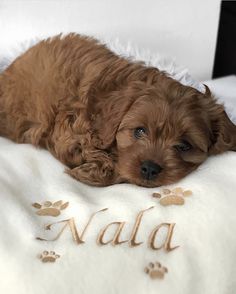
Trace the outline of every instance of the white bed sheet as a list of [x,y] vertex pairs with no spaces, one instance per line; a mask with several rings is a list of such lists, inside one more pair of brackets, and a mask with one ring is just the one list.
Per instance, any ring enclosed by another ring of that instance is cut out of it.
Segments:
[[232,75],[224,77],[223,77],[212,80],[210,80],[203,83],[207,84],[209,86],[213,94],[218,98],[219,102],[223,103],[225,106],[227,112],[229,113],[230,117],[235,124],[236,122],[236,75]]

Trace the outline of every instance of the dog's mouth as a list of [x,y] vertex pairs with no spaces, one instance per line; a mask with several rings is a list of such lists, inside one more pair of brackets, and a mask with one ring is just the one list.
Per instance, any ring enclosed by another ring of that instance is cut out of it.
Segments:
[[152,181],[143,181],[139,183],[136,184],[142,187],[153,188],[161,186],[161,183],[159,183]]
[[120,181],[120,182],[124,183],[128,183],[143,187],[151,188],[158,187],[162,185],[163,175],[163,168],[149,160],[147,161],[143,161],[136,163],[136,162],[129,165],[128,164],[128,168],[124,169],[119,169]]
[[157,163],[155,161],[149,160],[144,160],[146,161],[142,161],[140,165],[140,169],[139,174],[140,172],[140,178],[138,179],[136,184],[140,186],[147,187],[157,187],[161,185],[159,180],[160,180],[161,175],[163,172],[163,167],[162,167]]
[[162,186],[162,184],[155,181],[141,180],[135,179],[125,180],[126,179],[122,180],[122,183],[128,183],[136,185],[142,187],[150,188],[154,188],[157,187]]
[[121,158],[118,165],[119,169],[117,169],[121,179],[123,183],[128,183],[143,187],[150,188],[154,188],[167,185],[173,184],[180,180],[191,172],[199,165],[182,161],[178,158],[172,158],[166,161],[158,159],[149,159],[153,157],[150,156],[147,160],[139,157],[135,158]]

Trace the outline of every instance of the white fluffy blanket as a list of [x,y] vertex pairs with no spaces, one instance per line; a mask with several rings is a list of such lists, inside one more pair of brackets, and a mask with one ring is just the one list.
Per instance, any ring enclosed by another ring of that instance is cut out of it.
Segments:
[[[158,192],[165,196],[162,188],[150,189],[124,184],[103,188],[89,187],[74,180],[64,173],[64,166],[44,150],[39,150],[29,145],[18,145],[0,137],[0,199],[1,203],[0,226],[0,293],[13,294],[78,294],[146,293],[175,294],[235,294],[236,284],[236,269],[235,265],[236,247],[236,219],[235,215],[236,199],[236,153],[231,152],[211,158],[196,171],[175,185],[166,188],[172,189],[178,186],[193,192],[191,196],[182,197],[185,201],[184,205],[161,206],[159,198],[152,197],[152,192]],[[189,79],[185,72],[179,72],[179,80]],[[178,74],[173,66],[174,75]]]

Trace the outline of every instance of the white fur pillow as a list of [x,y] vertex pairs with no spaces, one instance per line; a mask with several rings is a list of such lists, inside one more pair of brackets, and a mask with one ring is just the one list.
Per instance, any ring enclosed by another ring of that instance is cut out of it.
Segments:
[[[203,84],[193,79],[186,68],[178,65],[177,64],[174,59],[168,58],[159,54],[160,53],[154,53],[148,50],[144,50],[136,46],[131,43],[122,44],[118,38],[112,39],[105,39],[100,41],[105,43],[110,49],[118,54],[134,60],[139,60],[144,61],[147,65],[156,67],[161,70],[164,71],[172,77],[180,82],[185,85],[191,86],[197,89],[202,92],[204,92],[205,88]],[[0,72],[4,70],[14,59],[41,40],[36,38],[29,40],[16,44],[15,48],[10,48],[6,53],[0,48]],[[228,98],[229,94],[225,95],[221,93],[218,95],[217,91],[214,90],[216,83],[209,83],[210,88],[219,100],[220,102],[225,104],[226,111],[227,111],[231,119],[236,123],[236,101],[236,96],[233,100]],[[232,97],[236,95],[232,93]]]
[[[156,67],[161,70],[167,72],[171,76],[185,85],[188,85],[204,91],[204,87],[199,83],[195,81],[189,74],[187,69],[177,65],[174,59],[164,57],[157,53],[153,53],[147,50],[141,49],[134,45],[130,43],[122,44],[118,38],[110,39],[101,40],[101,42],[106,44],[110,49],[118,54],[129,58],[135,60],[142,60],[148,65]],[[9,48],[8,52],[2,52],[0,47],[0,72],[4,70],[15,58],[24,52],[35,44],[41,40],[39,39],[33,39],[22,42],[18,44],[13,48]]]

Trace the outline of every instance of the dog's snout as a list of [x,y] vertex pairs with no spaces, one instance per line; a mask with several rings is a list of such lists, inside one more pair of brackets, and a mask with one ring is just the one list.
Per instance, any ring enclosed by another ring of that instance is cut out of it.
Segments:
[[144,161],[141,166],[141,174],[144,179],[149,180],[154,180],[161,171],[162,170],[161,166],[152,161]]

